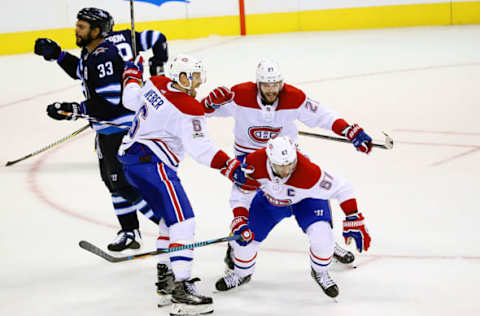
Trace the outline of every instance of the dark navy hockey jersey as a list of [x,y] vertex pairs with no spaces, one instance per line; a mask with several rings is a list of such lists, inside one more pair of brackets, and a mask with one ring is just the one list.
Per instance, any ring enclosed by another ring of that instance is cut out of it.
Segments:
[[[72,78],[82,80],[82,87],[83,93],[86,99],[84,102],[86,114],[98,120],[105,121],[116,124],[131,126],[131,122],[135,114],[123,106],[121,102],[122,90],[122,76],[124,68],[124,62],[118,51],[117,47],[109,41],[105,40],[100,44],[90,53],[83,47],[80,58],[63,51],[57,62]],[[103,124],[93,123],[92,126],[98,133],[107,134],[111,134],[125,131],[123,129],[108,125]]]
[[[152,48],[153,57],[165,63],[168,59],[168,52],[166,38],[164,34],[158,31],[150,30],[135,33],[136,45],[136,52],[151,50]],[[105,39],[116,45],[122,58],[126,61],[133,59],[132,41],[131,30],[122,30],[120,31],[112,31]]]
[[[130,126],[134,116],[133,112],[123,107],[121,100],[122,92],[122,76],[124,68],[124,61],[133,59],[133,51],[131,45],[131,30],[111,32],[97,48],[90,53],[84,48],[81,53],[81,59],[67,52],[62,52],[57,62],[72,78],[82,80],[82,88],[85,99],[84,104],[88,115],[97,119],[119,125]],[[165,36],[161,32],[149,30],[136,34],[137,51],[144,51],[151,48],[155,57],[165,62],[168,58]],[[125,130],[109,125],[96,123],[92,123],[92,127],[98,132],[104,134],[114,134]]]

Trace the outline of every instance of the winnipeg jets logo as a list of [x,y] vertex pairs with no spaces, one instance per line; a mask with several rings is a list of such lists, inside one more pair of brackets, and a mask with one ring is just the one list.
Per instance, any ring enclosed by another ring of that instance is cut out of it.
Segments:
[[101,53],[106,52],[108,48],[104,47],[100,47],[96,49],[92,54],[96,56],[100,54]]
[[277,136],[280,132],[282,128],[280,127],[276,128],[267,126],[264,126],[260,127],[250,127],[248,131],[248,134],[250,138],[256,142],[260,143],[264,143],[268,142],[268,140]]

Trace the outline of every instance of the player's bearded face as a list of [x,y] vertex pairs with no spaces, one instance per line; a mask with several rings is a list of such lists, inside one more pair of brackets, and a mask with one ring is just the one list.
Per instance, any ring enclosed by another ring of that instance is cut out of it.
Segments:
[[92,31],[89,23],[84,21],[78,20],[76,26],[75,34],[76,36],[76,45],[80,47],[84,47],[88,45],[93,39],[92,35]]
[[259,84],[261,95],[263,99],[266,103],[270,103],[270,104],[276,101],[279,95],[282,86],[282,82],[271,82],[273,83],[267,82],[260,82]]

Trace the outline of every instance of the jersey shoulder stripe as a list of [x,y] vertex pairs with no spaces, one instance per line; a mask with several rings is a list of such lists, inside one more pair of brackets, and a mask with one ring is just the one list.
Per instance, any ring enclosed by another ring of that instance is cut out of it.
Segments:
[[267,163],[267,157],[266,150],[267,149],[263,148],[247,155],[245,159],[245,161],[248,165],[252,165],[255,169],[255,171],[250,175],[257,180],[260,179],[270,179],[268,173],[266,165]]
[[303,189],[309,189],[313,187],[319,180],[321,176],[321,171],[320,167],[313,163],[306,157],[304,155],[297,151],[297,165],[295,170],[291,176],[285,184],[288,185]]
[[284,84],[284,86],[279,96],[279,103],[277,109],[278,110],[298,109],[305,101],[306,97],[305,93],[301,90],[293,86],[288,84]]
[[238,106],[251,108],[260,109],[257,100],[257,87],[255,83],[251,82],[241,83],[236,85],[231,88],[231,91],[235,93],[234,101]]
[[195,116],[204,116],[204,109],[203,105],[194,98],[184,93],[180,92],[175,92],[168,89],[168,85],[173,81],[167,77],[161,76],[152,76],[150,79],[154,85],[171,104],[184,114]]

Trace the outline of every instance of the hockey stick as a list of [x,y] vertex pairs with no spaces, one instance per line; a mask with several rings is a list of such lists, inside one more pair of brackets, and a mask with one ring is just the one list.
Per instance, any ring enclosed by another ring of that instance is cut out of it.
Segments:
[[135,29],[134,12],[134,0],[130,0],[130,8],[131,26],[131,34],[132,42],[133,56],[133,60],[135,60],[137,56],[136,37]]
[[80,118],[85,119],[92,123],[102,124],[111,126],[116,127],[127,130],[130,129],[130,126],[120,124],[112,123],[111,122],[98,120],[87,115],[81,114],[74,114],[70,112],[60,111],[60,110],[56,112],[67,117],[76,118]]
[[25,156],[18,159],[12,161],[8,161],[5,165],[6,166],[10,166],[19,162],[27,159],[34,156],[46,151],[60,144],[65,142],[70,139],[84,131],[90,127],[90,125],[87,125],[75,131],[71,134],[62,138],[57,141],[38,150]]
[[79,242],[79,246],[84,249],[112,263],[122,262],[137,259],[153,256],[161,254],[174,252],[182,250],[201,247],[213,244],[218,243],[236,240],[241,239],[240,235],[234,235],[194,243],[162,250],[158,250],[127,256],[119,257],[113,256],[106,252],[89,242],[83,240]]
[[[336,141],[340,142],[351,143],[351,141],[346,138],[319,134],[301,131],[299,131],[299,135],[314,137],[319,138]],[[383,144],[377,143],[372,142],[372,147],[376,147],[389,150],[393,148],[393,139],[388,135],[384,132],[383,133],[385,136],[385,141]]]

